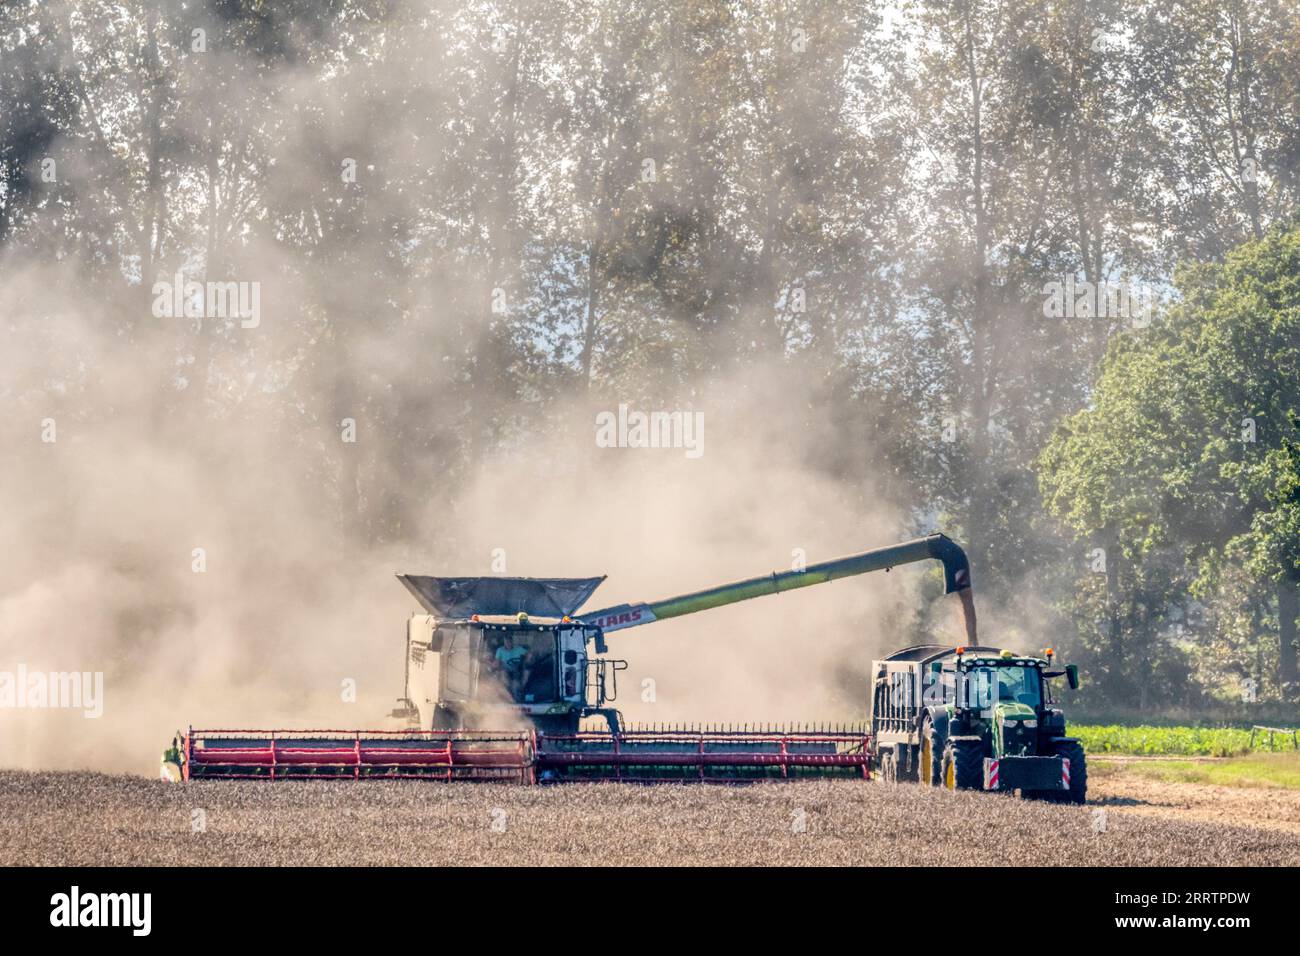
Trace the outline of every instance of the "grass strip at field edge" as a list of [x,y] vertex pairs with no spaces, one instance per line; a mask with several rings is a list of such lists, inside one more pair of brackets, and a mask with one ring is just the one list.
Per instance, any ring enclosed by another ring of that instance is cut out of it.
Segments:
[[1300,750],[1289,753],[1258,753],[1224,758],[1193,760],[1161,759],[1107,760],[1105,755],[1098,755],[1090,764],[1091,773],[1100,776],[1134,774],[1167,782],[1248,788],[1300,790]]

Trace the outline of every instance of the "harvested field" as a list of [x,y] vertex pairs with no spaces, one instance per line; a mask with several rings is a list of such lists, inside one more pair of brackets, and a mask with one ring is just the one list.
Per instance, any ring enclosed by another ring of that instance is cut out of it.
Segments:
[[[570,865],[577,864],[1120,865],[1300,865],[1300,834],[1107,810],[1105,832],[1095,832],[1095,807],[1054,806],[987,794],[934,792],[915,787],[836,781],[761,784],[743,787],[583,785],[543,788],[390,782],[197,782],[181,787],[135,777],[96,774],[0,771],[0,864],[417,865],[482,864]],[[202,811],[205,828],[192,833],[195,811]]]
[[[1227,786],[1187,782],[1162,780],[1122,766],[1111,772],[1095,772],[1090,778],[1090,797],[1096,805],[1123,814],[1215,823],[1226,821],[1257,828],[1274,830],[1300,837],[1300,790],[1262,787]],[[1093,768],[1100,769],[1106,766],[1099,760]]]

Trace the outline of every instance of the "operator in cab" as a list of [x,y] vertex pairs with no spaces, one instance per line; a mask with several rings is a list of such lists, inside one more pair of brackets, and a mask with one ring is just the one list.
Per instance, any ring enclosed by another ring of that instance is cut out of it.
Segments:
[[503,645],[496,650],[495,657],[497,665],[503,675],[510,694],[513,699],[518,700],[520,695],[523,679],[524,663],[528,653],[526,648],[516,645],[512,635],[508,632],[504,638]]

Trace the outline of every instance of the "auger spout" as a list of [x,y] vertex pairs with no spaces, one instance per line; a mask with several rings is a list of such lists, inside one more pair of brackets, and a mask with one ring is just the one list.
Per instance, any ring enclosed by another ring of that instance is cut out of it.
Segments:
[[945,593],[958,593],[961,599],[967,641],[976,644],[976,623],[968,558],[962,548],[942,533],[937,533],[909,541],[811,565],[803,569],[773,573],[649,603],[625,604],[576,615],[585,623],[598,626],[608,632],[719,607],[758,597],[782,592],[927,559],[939,560],[944,565]]

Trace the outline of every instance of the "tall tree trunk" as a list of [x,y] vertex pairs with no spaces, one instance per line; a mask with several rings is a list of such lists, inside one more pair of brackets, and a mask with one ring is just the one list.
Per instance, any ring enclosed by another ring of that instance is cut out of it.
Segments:
[[[205,169],[206,229],[203,276],[205,282],[223,279],[222,265],[218,260],[219,243],[217,237],[219,216],[217,183],[220,174],[219,165],[220,137],[210,121]],[[212,360],[216,320],[205,315],[199,320],[194,345],[194,363],[190,374],[189,399],[193,410],[202,416],[209,380],[209,365]]]
[[969,521],[968,544],[976,566],[987,570],[991,532],[988,470],[990,466],[989,425],[991,415],[987,348],[989,337],[989,298],[990,278],[988,272],[989,228],[984,193],[984,150],[982,120],[982,85],[975,52],[972,3],[968,1],[964,8],[965,50],[964,54],[970,95],[972,151],[971,191],[975,232],[971,264],[974,282],[974,299],[971,326],[971,350],[972,472],[969,482]]
[[581,356],[582,376],[582,388],[585,393],[590,390],[598,315],[598,277],[601,243],[597,240],[592,240],[588,246],[587,295],[583,347]]
[[498,430],[499,390],[505,374],[498,352],[500,325],[494,310],[496,289],[501,289],[507,296],[505,307],[507,311],[514,306],[509,298],[517,287],[511,280],[517,277],[517,268],[508,278],[505,274],[507,262],[518,266],[514,192],[518,165],[517,153],[519,98],[522,81],[522,56],[528,25],[520,18],[517,4],[513,21],[517,26],[506,76],[501,112],[503,126],[489,234],[489,272],[481,324],[474,337],[470,381],[471,398],[469,459],[472,472],[494,445]]
[[1123,637],[1122,597],[1120,587],[1120,547],[1118,534],[1112,532],[1106,536],[1106,604],[1108,623],[1108,635],[1110,683],[1114,692],[1123,693],[1126,689]]
[[1280,642],[1278,672],[1279,687],[1283,695],[1288,698],[1296,696],[1297,690],[1297,615],[1300,610],[1300,596],[1297,591],[1300,581],[1297,577],[1286,575],[1279,580],[1277,588],[1279,620],[1279,634]]
[[[1257,181],[1258,171],[1255,146],[1256,138],[1254,125],[1252,96],[1253,62],[1248,16],[1239,0],[1229,10],[1232,57],[1227,82],[1226,100],[1234,153],[1253,237],[1259,241],[1263,236]],[[1234,123],[1232,102],[1235,91],[1238,102],[1237,115]]]
[[140,51],[145,73],[140,82],[140,93],[142,97],[148,94],[148,105],[145,109],[144,134],[146,145],[146,189],[137,246],[140,260],[140,295],[145,304],[151,301],[155,261],[161,249],[162,189],[161,122],[163,87],[158,58],[156,31],[156,11],[150,6],[147,14],[145,47]]

